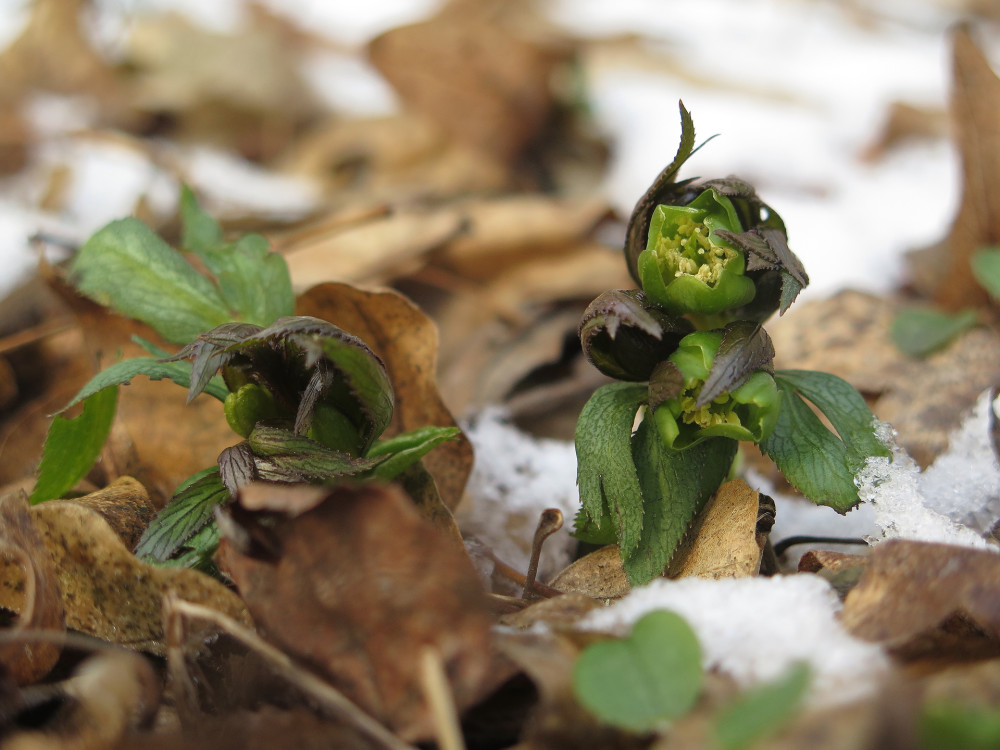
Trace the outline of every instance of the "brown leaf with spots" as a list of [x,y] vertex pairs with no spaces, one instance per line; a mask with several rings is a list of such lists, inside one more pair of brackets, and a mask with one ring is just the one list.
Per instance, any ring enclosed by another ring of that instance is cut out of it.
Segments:
[[1000,80],[991,68],[988,61],[973,40],[967,28],[959,28],[953,33],[953,84],[951,112],[961,158],[964,181],[961,207],[946,242],[948,269],[939,275],[939,283],[934,294],[935,301],[948,309],[957,310],[974,305],[985,306],[990,298],[971,272],[970,259],[976,251],[987,245],[1000,244],[1000,120]]
[[872,550],[867,569],[859,582],[846,596],[841,621],[855,637],[882,644],[900,659],[930,658],[940,659],[997,657],[1000,653],[1000,556],[988,551],[914,541],[890,540],[880,544]]
[[32,508],[32,517],[52,560],[64,599],[67,627],[128,647],[162,655],[164,650],[161,614],[163,596],[170,591],[181,598],[213,608],[245,623],[249,622],[245,607],[236,595],[213,578],[190,569],[153,567],[135,558],[104,518],[95,511],[68,501],[48,501]]
[[104,518],[129,550],[134,549],[153,517],[155,512],[145,488],[132,477],[122,476],[106,487],[78,498],[68,499],[66,501],[94,510]]
[[457,545],[445,543],[437,531],[419,516],[410,500],[396,487],[359,486],[332,489],[325,502],[295,517],[267,515],[268,526],[261,528],[247,511],[234,517],[248,529],[266,532],[273,541],[269,555],[258,556],[243,551],[229,535],[222,540],[218,557],[219,565],[232,577],[264,636],[294,659],[310,666],[365,710],[406,739],[430,738],[432,725],[421,689],[419,657],[423,646],[433,646],[441,655],[460,710],[478,700],[490,671],[490,619],[483,591],[467,554]]
[[[297,299],[296,314],[313,316],[326,320],[359,337],[383,360],[395,393],[395,406],[392,425],[387,435],[427,426],[456,426],[456,422],[444,403],[436,385],[438,334],[434,323],[409,300],[393,290],[365,290],[342,284],[324,284],[311,288]],[[435,480],[443,502],[453,509],[460,499],[472,467],[472,446],[463,434],[456,440],[445,442],[421,459]]]
[[[11,493],[0,497],[0,606],[18,613],[19,618],[12,631],[29,630],[48,630],[63,632],[65,624],[62,595],[53,565],[39,533],[33,524],[26,496],[22,493]],[[61,649],[54,643],[16,640],[0,643],[0,665],[20,685],[31,684],[45,676],[58,661]]]

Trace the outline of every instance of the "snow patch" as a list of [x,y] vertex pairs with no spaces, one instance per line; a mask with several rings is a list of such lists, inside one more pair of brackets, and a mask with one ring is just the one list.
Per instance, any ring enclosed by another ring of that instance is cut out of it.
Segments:
[[889,661],[879,646],[853,638],[836,619],[842,604],[825,580],[810,573],[776,577],[709,580],[694,578],[675,580],[659,579],[632,592],[611,607],[590,613],[580,624],[581,628],[623,635],[647,612],[664,609],[678,613],[692,626],[701,644],[704,667],[730,674],[743,688],[778,678],[796,662],[807,662],[813,671],[810,698],[815,704],[830,705],[852,701],[872,694]]
[[541,513],[548,508],[558,508],[564,514],[564,527],[546,541],[539,567],[538,580],[547,581],[569,563],[576,543],[569,534],[579,505],[579,496],[576,485],[576,453],[572,443],[550,439],[538,439],[521,431],[509,422],[505,411],[499,407],[488,407],[468,418],[463,427],[475,449],[475,462],[458,518],[464,534],[469,532],[491,548],[502,561],[524,572],[528,564],[533,536]]

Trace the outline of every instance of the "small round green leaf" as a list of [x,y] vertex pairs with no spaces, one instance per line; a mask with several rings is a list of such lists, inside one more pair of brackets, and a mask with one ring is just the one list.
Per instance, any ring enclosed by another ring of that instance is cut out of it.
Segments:
[[961,334],[977,324],[977,313],[973,310],[966,310],[952,314],[925,308],[912,307],[901,310],[892,321],[891,334],[893,342],[899,350],[910,357],[922,358],[945,347]]
[[634,625],[631,635],[626,639],[604,641],[590,645],[579,656],[574,667],[573,688],[578,701],[606,724],[638,732],[648,731],[658,724],[683,716],[692,708],[700,692],[703,674],[700,647],[696,635],[684,619],[670,611],[655,611],[644,616]]

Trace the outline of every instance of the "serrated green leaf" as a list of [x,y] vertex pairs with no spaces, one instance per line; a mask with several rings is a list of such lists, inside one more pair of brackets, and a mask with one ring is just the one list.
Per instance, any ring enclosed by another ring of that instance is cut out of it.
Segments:
[[230,314],[218,288],[193,268],[179,252],[169,246],[141,221],[131,217],[110,223],[91,237],[80,249],[72,265],[71,277],[82,294],[127,316],[147,323],[171,343],[188,343],[199,334],[229,320]]
[[[786,479],[814,503],[831,506],[840,513],[845,513],[859,503],[854,477],[870,456],[887,456],[890,450],[874,435],[874,418],[860,394],[844,380],[826,373],[797,370],[783,370],[774,375],[782,395],[781,409],[774,432],[760,444],[762,451],[772,458]],[[830,421],[837,433],[831,432],[801,397],[807,397]]]
[[1000,249],[994,246],[990,246],[974,253],[971,259],[971,268],[976,279],[994,299],[1000,300]]
[[723,750],[742,750],[779,729],[799,710],[810,680],[810,670],[807,664],[799,663],[794,665],[782,676],[775,681],[750,689],[718,713],[714,722],[714,734],[716,742]]
[[738,441],[726,438],[712,438],[684,450],[673,450],[664,446],[652,419],[645,419],[639,426],[633,439],[634,461],[641,489],[643,518],[640,540],[633,550],[622,555],[626,575],[633,586],[643,585],[661,575],[694,519],[728,475],[738,447]]
[[618,543],[624,551],[631,552],[639,542],[643,524],[642,497],[631,448],[632,429],[636,413],[647,397],[647,387],[641,384],[623,383],[611,383],[598,389],[583,408],[576,427],[575,441],[578,464],[577,480],[584,510],[595,524],[601,524],[604,508],[608,508],[615,521]]
[[182,245],[185,250],[193,252],[203,259],[208,254],[213,252],[223,245],[223,234],[219,223],[209,214],[202,209],[198,203],[194,193],[188,186],[184,185],[181,190],[180,205],[180,215],[182,227]]
[[[169,379],[183,387],[189,387],[192,368],[190,363],[173,361],[167,362],[151,358],[140,357],[121,361],[106,368],[92,378],[73,398],[63,409],[67,409],[98,392],[113,386],[126,385],[136,376],[143,375],[153,380]],[[220,378],[213,378],[204,390],[204,392],[223,402],[229,392]]]
[[783,370],[776,373],[784,385],[792,388],[815,405],[830,422],[845,445],[851,461],[852,474],[862,467],[870,456],[889,456],[889,450],[876,436],[874,430],[875,418],[861,394],[845,380],[829,373],[804,370]]
[[227,303],[237,319],[267,327],[279,318],[292,315],[294,311],[294,296],[287,264],[280,254],[270,252],[268,242],[260,234],[249,234],[232,243],[204,256],[205,263],[216,279]]
[[90,469],[99,456],[110,431],[116,409],[118,392],[117,388],[107,388],[91,395],[84,401],[82,413],[74,418],[55,417],[51,424],[45,441],[36,484],[29,498],[31,505],[60,497],[77,483]]
[[961,334],[975,326],[979,317],[974,310],[967,310],[956,313],[946,313],[927,308],[912,307],[901,310],[893,319],[891,327],[891,335],[893,342],[899,350],[910,357],[922,358],[947,346]]
[[155,517],[138,542],[135,552],[136,556],[153,561],[162,562],[168,559],[211,520],[214,509],[228,501],[230,495],[223,483],[218,467],[210,467],[192,476],[180,485],[167,506]]
[[629,637],[621,640],[607,640],[591,644],[584,649],[575,662],[573,672],[573,690],[578,701],[606,724],[636,732],[648,731],[665,722],[682,717],[691,710],[701,690],[703,675],[700,645],[694,632],[684,619],[670,611],[655,611],[645,615],[636,622]]
[[161,562],[150,559],[145,560],[152,564],[164,567],[185,568],[191,568],[219,578],[218,571],[213,559],[219,545],[220,534],[217,523],[213,517],[182,545],[174,556]]
[[428,426],[410,431],[375,443],[365,456],[368,458],[387,457],[372,470],[371,477],[387,481],[392,480],[436,447],[446,441],[457,438],[462,431],[456,427],[448,427]]

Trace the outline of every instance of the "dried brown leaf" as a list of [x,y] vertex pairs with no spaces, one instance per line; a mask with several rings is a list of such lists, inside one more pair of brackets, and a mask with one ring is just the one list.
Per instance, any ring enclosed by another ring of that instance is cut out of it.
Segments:
[[626,595],[631,589],[624,571],[619,550],[615,544],[600,548],[572,563],[555,577],[550,583],[553,587],[562,591],[579,593],[597,599],[615,599]]
[[554,61],[553,56],[531,43],[516,36],[499,25],[472,17],[443,14],[428,21],[390,30],[371,42],[369,48],[370,59],[395,88],[400,97],[410,109],[425,115],[454,138],[502,162],[514,159],[542,127],[550,110],[551,96],[548,83]]
[[[438,336],[435,324],[409,300],[393,290],[369,291],[342,284],[324,284],[314,287],[300,296],[297,302],[297,314],[314,316],[329,321],[366,342],[384,363],[395,392],[395,408],[390,433],[403,432],[425,426],[455,426],[456,422],[444,403],[436,385]],[[472,447],[462,434],[457,440],[446,442],[423,457],[423,463],[434,478],[442,500],[451,509],[460,501],[472,464]]]
[[101,515],[121,539],[127,549],[134,549],[140,538],[154,516],[155,512],[145,488],[137,481],[131,477],[124,476],[117,479],[106,487],[78,498],[69,499],[65,501],[92,509]]
[[1000,119],[1000,80],[972,38],[967,28],[961,27],[953,33],[953,86],[951,108],[963,170],[963,191],[962,204],[947,241],[949,267],[942,273],[934,295],[935,301],[949,309],[958,310],[973,305],[986,305],[989,297],[973,275],[970,263],[971,255],[984,246],[1000,243]]
[[[0,606],[17,613],[19,617],[12,631],[27,630],[47,630],[62,632],[65,628],[63,600],[53,563],[32,520],[26,496],[22,493],[11,493],[0,497]],[[31,684],[47,674],[59,659],[60,649],[55,643],[25,640],[0,642],[0,664],[18,685]]]
[[325,502],[295,518],[272,518],[268,530],[277,542],[277,558],[261,559],[242,553],[227,537],[220,546],[219,564],[231,575],[265,637],[294,659],[310,664],[352,700],[406,739],[431,737],[431,722],[420,686],[419,657],[422,646],[431,645],[442,655],[459,708],[467,707],[479,697],[490,668],[490,619],[478,578],[465,551],[443,540],[436,530],[419,516],[408,497],[395,487],[334,488]]
[[431,250],[440,246],[460,232],[463,226],[461,213],[451,207],[429,212],[413,210],[401,211],[345,228],[338,227],[328,234],[314,235],[299,243],[288,245],[283,249],[289,268],[294,288],[300,291],[324,282],[369,282],[394,278],[417,269],[425,263],[424,256]]
[[757,535],[759,504],[759,493],[748,486],[744,480],[739,479],[724,483],[700,513],[668,566],[667,577],[674,578],[692,576],[713,579],[756,576],[760,567],[763,539]]
[[843,624],[855,637],[881,643],[899,658],[978,658],[1000,655],[1000,557],[991,552],[931,543],[889,540],[872,549],[867,571],[846,597],[842,617]]
[[135,558],[104,518],[95,511],[68,501],[49,501],[32,508],[32,517],[53,562],[66,607],[66,623],[68,627],[130,648],[163,654],[162,599],[169,591],[187,600],[204,604],[243,622],[249,621],[244,605],[231,591],[211,577],[190,569],[152,567]]

